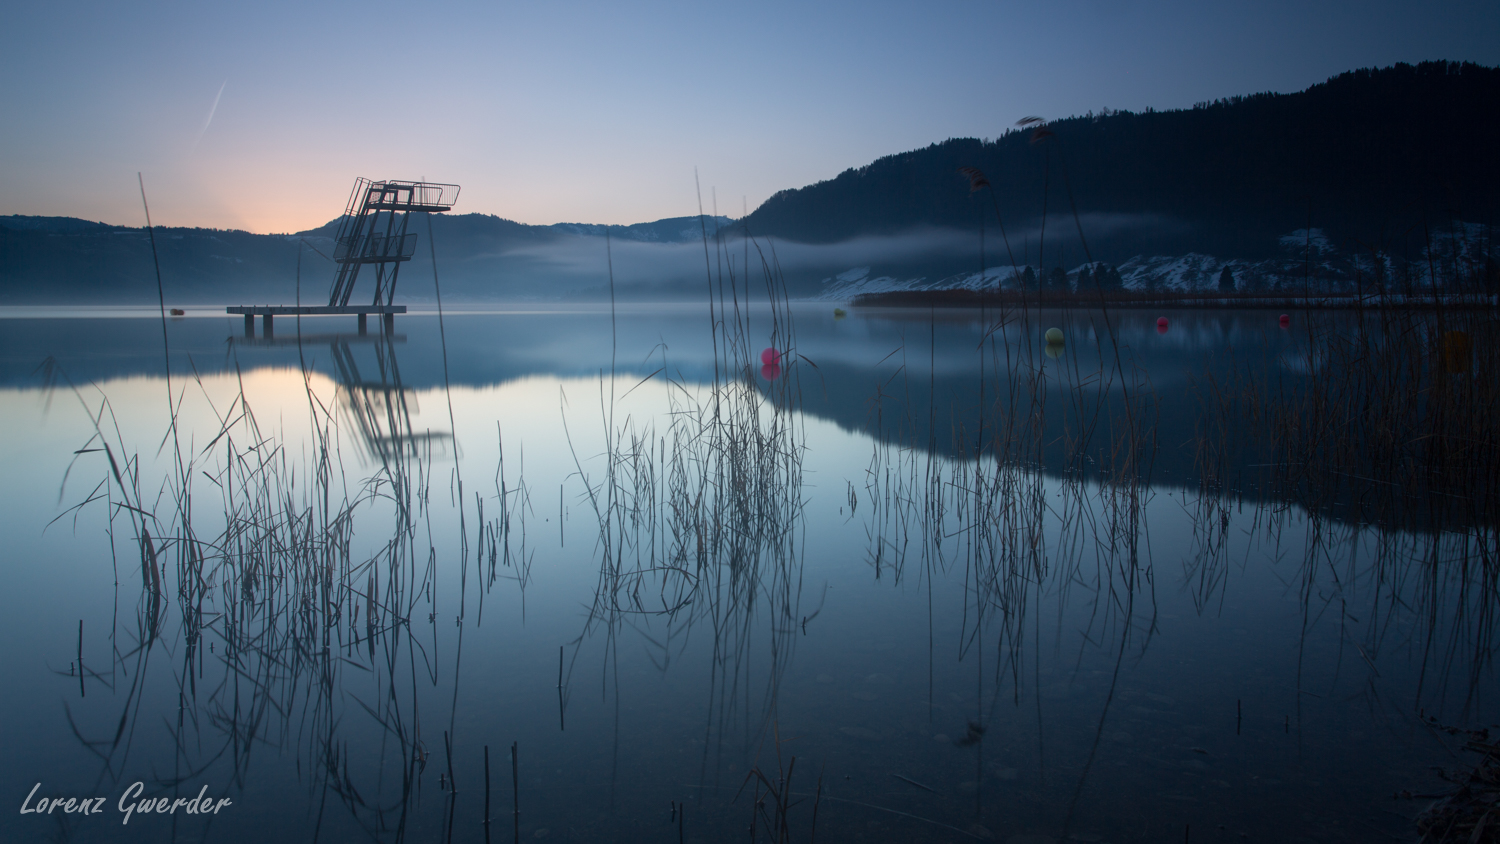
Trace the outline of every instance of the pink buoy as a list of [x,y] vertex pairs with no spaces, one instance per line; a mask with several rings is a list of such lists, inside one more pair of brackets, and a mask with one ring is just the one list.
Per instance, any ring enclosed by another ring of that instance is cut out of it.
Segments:
[[775,381],[781,374],[781,367],[776,363],[767,363],[762,366],[761,371],[762,377],[769,381]]
[[779,366],[779,362],[781,358],[781,353],[773,347],[767,347],[761,354],[761,360],[764,366]]
[[1156,327],[1159,334],[1164,334],[1168,331],[1169,323],[1168,319],[1165,317],[1160,317],[1157,321]]
[[1287,314],[1282,314],[1279,318],[1279,325],[1284,328],[1288,327],[1290,323],[1290,316]]

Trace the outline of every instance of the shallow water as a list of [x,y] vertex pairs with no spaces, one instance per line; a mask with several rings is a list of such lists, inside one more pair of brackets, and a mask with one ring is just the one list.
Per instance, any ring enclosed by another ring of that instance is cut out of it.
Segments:
[[[444,314],[398,316],[394,337],[355,334],[352,318],[277,319],[274,338],[246,337],[240,319],[200,313],[166,323],[173,429],[160,320],[133,314],[25,314],[0,321],[0,424],[8,588],[0,599],[6,764],[0,786],[19,810],[43,797],[107,797],[99,814],[5,814],[4,840],[482,840],[516,835],[531,841],[671,841],[748,837],[756,799],[790,767],[788,835],[821,840],[1346,841],[1416,838],[1411,819],[1426,803],[1391,796],[1444,790],[1430,766],[1454,766],[1456,741],[1423,719],[1473,728],[1499,721],[1488,649],[1494,635],[1470,565],[1477,540],[1462,529],[1436,534],[1305,511],[1261,483],[1249,452],[1225,490],[1202,486],[1197,438],[1205,388],[1248,366],[1295,386],[1308,367],[1296,335],[1262,312],[1174,315],[1165,334],[1148,314],[1043,314],[1007,324],[981,348],[984,315],[793,308],[795,347],[779,372],[752,367],[737,421],[757,431],[746,475],[672,475],[683,420],[711,411],[728,360],[704,306],[638,306]],[[328,552],[303,569],[182,569],[179,543],[163,550],[159,598],[146,588],[141,546],[108,464],[139,468],[137,508],[157,514],[156,542],[179,538],[177,458],[192,462],[191,524],[201,540],[223,531],[237,471],[272,466],[300,512],[314,512],[321,445],[332,495],[354,501],[344,564]],[[121,797],[138,781],[144,797],[228,797],[217,816],[121,814]],[[1137,484],[1111,469],[1126,411],[1152,432]],[[1009,420],[1033,420],[1005,468],[977,445]],[[788,330],[758,310],[748,315],[746,358]],[[1056,324],[1069,342],[1043,355],[1042,331]],[[754,834],[766,839],[776,802],[767,797]]]

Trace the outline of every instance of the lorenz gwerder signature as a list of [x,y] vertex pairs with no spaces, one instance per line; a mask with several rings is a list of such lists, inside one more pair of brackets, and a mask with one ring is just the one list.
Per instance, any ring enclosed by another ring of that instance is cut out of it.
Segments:
[[[216,814],[223,808],[234,805],[229,798],[215,798],[207,796],[208,785],[204,785],[197,796],[189,798],[157,797],[140,798],[144,790],[143,782],[135,782],[118,799],[117,807],[122,816],[122,824],[128,824],[133,814],[175,814],[180,810],[185,814],[195,815]],[[20,813],[52,814],[56,813],[90,815],[104,814],[107,797],[43,797],[32,802],[41,786],[40,781],[33,788],[21,806]]]

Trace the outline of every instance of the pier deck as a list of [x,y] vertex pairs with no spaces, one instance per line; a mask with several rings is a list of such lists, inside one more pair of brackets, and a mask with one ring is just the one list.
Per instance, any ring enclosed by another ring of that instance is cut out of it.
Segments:
[[339,305],[327,306],[244,305],[226,307],[227,314],[243,314],[245,322],[245,334],[246,338],[255,336],[255,316],[261,316],[264,323],[263,337],[274,338],[274,316],[354,315],[358,316],[358,332],[363,335],[366,331],[366,319],[368,314],[377,314],[383,316],[384,334],[394,333],[394,314],[406,314],[407,308],[403,305]]
[[362,305],[316,306],[257,305],[255,306],[228,306],[226,312],[230,314],[242,314],[248,316],[319,315],[392,314],[404,314],[407,309],[405,305]]

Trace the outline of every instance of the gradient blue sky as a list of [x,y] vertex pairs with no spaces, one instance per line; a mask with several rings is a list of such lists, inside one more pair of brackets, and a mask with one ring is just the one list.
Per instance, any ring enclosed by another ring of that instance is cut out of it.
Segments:
[[1073,0],[1046,2],[552,3],[109,3],[56,1],[7,5],[0,63],[0,214],[66,215],[140,226],[136,171],[143,171],[156,222],[273,232],[309,228],[337,216],[355,177],[446,180],[464,186],[458,211],[491,213],[523,222],[637,222],[695,213],[694,167],[700,172],[705,208],[716,190],[719,211],[736,217],[782,188],[803,186],[883,156],[958,136],[994,137],[1025,115],[1056,117],[1109,108],[1173,108],[1232,94],[1298,90],[1347,69],[1442,58],[1500,65],[1500,2],[1148,2]]

